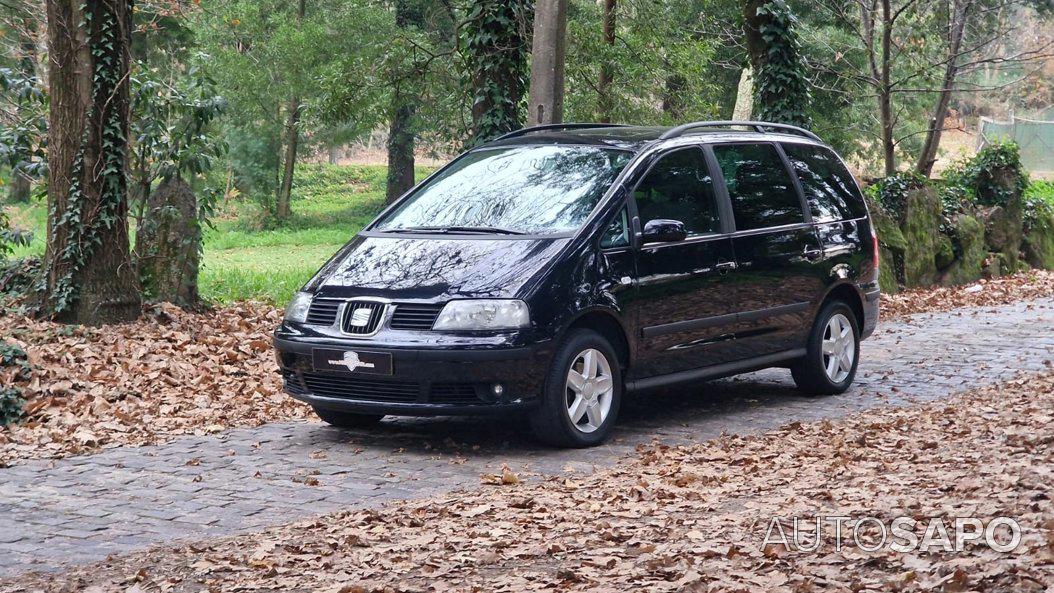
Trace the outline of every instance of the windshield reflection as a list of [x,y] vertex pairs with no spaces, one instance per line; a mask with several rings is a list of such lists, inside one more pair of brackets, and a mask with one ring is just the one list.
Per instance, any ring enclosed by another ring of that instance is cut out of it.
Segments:
[[464,233],[473,228],[492,229],[535,234],[546,234],[570,231],[581,225],[596,206],[603,194],[632,157],[632,153],[615,149],[584,146],[555,146],[550,145],[481,149],[465,156],[417,190],[406,202],[379,222],[376,230],[387,231],[455,227]]

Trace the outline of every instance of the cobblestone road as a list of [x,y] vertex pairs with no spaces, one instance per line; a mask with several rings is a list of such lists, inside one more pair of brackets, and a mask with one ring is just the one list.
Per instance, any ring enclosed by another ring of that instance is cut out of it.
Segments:
[[230,431],[206,438],[184,438],[159,446],[114,449],[97,455],[16,465],[0,471],[0,577],[24,571],[54,569],[66,562],[90,562],[110,554],[177,540],[235,533],[351,506],[375,506],[394,499],[423,497],[456,488],[478,486],[481,473],[497,470],[503,463],[522,473],[588,472],[632,451],[636,444],[656,437],[666,442],[704,441],[725,431],[739,433],[759,431],[792,421],[836,417],[873,406],[936,399],[980,385],[1002,381],[1022,371],[1035,372],[1048,368],[1054,358],[1054,299],[1008,306],[918,315],[899,322],[881,324],[879,332],[864,344],[857,386],[845,395],[812,399],[798,396],[786,370],[770,370],[681,390],[633,398],[625,407],[616,438],[607,446],[589,450],[559,451],[540,448],[515,423],[475,419],[395,419],[367,432],[342,432],[314,422],[283,423]]

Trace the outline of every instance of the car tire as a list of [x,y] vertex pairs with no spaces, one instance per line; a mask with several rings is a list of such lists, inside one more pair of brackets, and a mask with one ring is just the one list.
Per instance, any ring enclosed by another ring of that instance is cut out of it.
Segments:
[[529,415],[530,425],[536,437],[544,443],[557,447],[580,448],[599,445],[609,437],[617,418],[623,394],[622,374],[617,355],[610,343],[598,333],[585,329],[571,330],[556,350],[545,381],[541,405]]
[[377,424],[384,416],[375,414],[360,414],[344,412],[315,407],[313,409],[318,417],[329,425],[339,428],[360,428],[369,427]]
[[[810,395],[826,395],[842,393],[847,390],[854,380],[859,360],[860,331],[855,314],[845,302],[836,300],[826,303],[817,316],[809,335],[806,356],[791,367],[793,378],[799,390]],[[838,332],[839,336],[831,337]]]

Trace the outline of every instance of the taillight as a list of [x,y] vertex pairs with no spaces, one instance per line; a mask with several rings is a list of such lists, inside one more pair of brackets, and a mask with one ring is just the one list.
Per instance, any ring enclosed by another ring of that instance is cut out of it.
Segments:
[[879,240],[873,224],[872,223],[871,228],[873,243],[873,259],[874,267],[876,270],[879,268],[880,258],[880,253]]

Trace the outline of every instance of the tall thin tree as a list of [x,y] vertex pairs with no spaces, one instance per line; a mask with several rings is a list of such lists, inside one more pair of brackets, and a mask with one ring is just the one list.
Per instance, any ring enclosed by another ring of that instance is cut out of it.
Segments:
[[565,75],[567,0],[538,0],[536,3],[529,98],[528,125],[534,125],[559,123],[563,122],[563,106],[565,90]]
[[[286,121],[284,129],[284,144],[283,171],[276,201],[275,217],[281,220],[288,219],[291,215],[291,192],[300,136],[301,99],[298,93],[294,92],[290,97],[286,106]],[[303,21],[306,11],[306,0],[298,0],[296,17],[298,25]]]
[[[608,123],[612,121],[612,112],[614,107],[611,87],[613,82],[615,67],[612,57],[609,55],[601,64],[597,90],[598,90],[598,118],[600,122]],[[603,23],[602,28],[603,42],[610,53],[615,43],[616,9],[616,0],[604,0]]]

